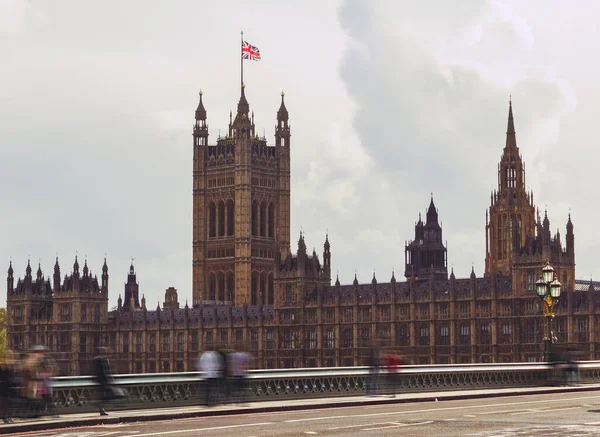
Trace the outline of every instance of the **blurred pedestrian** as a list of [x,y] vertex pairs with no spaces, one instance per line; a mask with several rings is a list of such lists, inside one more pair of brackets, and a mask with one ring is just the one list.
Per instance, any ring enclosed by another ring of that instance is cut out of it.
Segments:
[[218,401],[219,380],[223,369],[222,359],[220,354],[214,350],[208,348],[199,356],[198,366],[197,366],[201,373],[201,377],[204,379],[205,403],[206,406],[214,406]]
[[94,368],[96,381],[98,385],[98,389],[99,401],[98,406],[100,415],[104,416],[108,415],[105,409],[106,402],[115,398],[112,391],[113,380],[109,361],[107,355],[107,349],[101,346],[98,350],[98,354],[94,359]]
[[234,399],[240,404],[244,404],[246,396],[247,387],[246,384],[250,358],[249,353],[245,351],[243,347],[238,347],[236,351],[231,354],[231,368],[233,391]]
[[9,413],[10,409],[10,401],[15,395],[14,390],[12,386],[14,378],[12,355],[12,351],[6,351],[0,361],[0,414],[4,423],[12,423]]

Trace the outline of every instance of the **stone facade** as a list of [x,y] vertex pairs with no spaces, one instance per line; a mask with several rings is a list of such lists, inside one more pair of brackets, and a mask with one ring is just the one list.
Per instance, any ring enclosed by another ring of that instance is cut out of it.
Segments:
[[199,352],[208,345],[230,348],[244,343],[255,356],[257,368],[343,366],[364,364],[374,339],[402,353],[411,364],[534,361],[541,360],[544,322],[542,306],[533,287],[545,260],[550,260],[564,286],[555,324],[558,346],[576,346],[586,359],[600,359],[597,345],[600,310],[598,283],[575,280],[574,240],[573,225],[569,216],[564,250],[558,232],[551,236],[549,219],[536,217],[532,194],[525,190],[525,169],[516,144],[512,105],[510,105],[506,143],[499,167],[498,189],[492,193],[490,207],[486,212],[486,255],[484,276],[456,279],[453,271],[448,275],[446,249],[432,196],[424,224],[419,216],[413,241],[405,243],[405,280],[397,282],[393,272],[389,282],[379,283],[374,274],[370,283],[341,285],[337,278],[332,286],[330,241],[326,235],[321,256],[308,252],[304,236],[300,232],[295,255],[290,249],[290,126],[282,92],[273,147],[257,135],[243,86],[235,120],[230,113],[229,133],[209,146],[207,119],[201,93],[193,130],[193,276],[192,305],[181,305],[176,288],[167,288],[163,305],[149,311],[139,289],[133,264],[116,310],[108,313],[108,268],[104,262],[101,284],[86,269],[80,278],[77,260],[72,274],[61,283],[57,259],[53,283],[45,279],[39,267],[35,281],[28,263],[25,278],[14,285],[12,263],[8,273],[8,347],[19,350],[43,343],[54,352],[64,374],[89,372],[89,359],[98,344],[110,346],[115,373],[185,371],[194,369]]

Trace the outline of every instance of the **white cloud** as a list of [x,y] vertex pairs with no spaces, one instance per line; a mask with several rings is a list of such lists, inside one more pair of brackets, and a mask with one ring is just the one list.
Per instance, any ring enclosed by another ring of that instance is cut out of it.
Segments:
[[332,263],[342,282],[351,282],[356,268],[360,281],[369,281],[375,268],[379,282],[388,279],[394,266],[398,279],[403,271],[403,241],[411,239],[415,220],[426,208],[433,190],[457,275],[467,275],[474,260],[477,274],[482,272],[485,243],[483,229],[490,188],[496,184],[496,166],[504,144],[508,96],[513,95],[518,142],[527,165],[527,180],[540,207],[547,203],[552,226],[564,228],[568,207],[572,208],[577,240],[578,272],[594,272],[593,254],[600,242],[595,219],[598,211],[589,187],[595,187],[595,163],[600,158],[594,132],[600,92],[596,86],[599,66],[592,54],[598,50],[594,10],[583,11],[560,2],[485,2],[470,0],[458,2],[308,2],[293,4],[262,1],[205,7],[199,2],[183,1],[163,5],[134,0],[126,2],[28,2],[12,0],[0,4],[0,43],[3,59],[0,93],[0,187],[9,212],[0,216],[0,227],[11,230],[0,237],[6,260],[12,255],[16,271],[22,275],[29,254],[49,273],[58,251],[64,273],[70,269],[76,251],[88,257],[92,271],[99,272],[105,252],[109,258],[111,303],[121,294],[131,256],[135,257],[138,280],[151,308],[170,285],[179,289],[181,303],[191,296],[191,126],[199,88],[203,88],[211,141],[227,127],[230,109],[235,109],[239,93],[239,30],[263,52],[262,62],[246,64],[247,95],[259,130],[271,141],[280,92],[284,89],[292,127],[292,242],[302,225],[309,245],[319,252],[327,229],[332,246]]

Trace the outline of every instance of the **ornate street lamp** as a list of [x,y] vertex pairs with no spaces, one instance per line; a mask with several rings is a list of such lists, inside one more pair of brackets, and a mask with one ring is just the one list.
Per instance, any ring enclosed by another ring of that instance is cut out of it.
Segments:
[[558,280],[553,268],[547,261],[541,272],[541,276],[536,283],[536,291],[538,296],[543,300],[545,310],[544,314],[547,321],[546,333],[543,340],[544,344],[544,359],[547,363],[550,360],[551,348],[553,342],[557,340],[552,331],[552,320],[555,315],[554,310],[559,301],[561,290],[561,284]]

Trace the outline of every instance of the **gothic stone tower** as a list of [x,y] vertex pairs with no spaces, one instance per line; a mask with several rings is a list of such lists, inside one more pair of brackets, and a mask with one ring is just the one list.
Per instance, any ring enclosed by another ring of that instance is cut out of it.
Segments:
[[509,104],[508,126],[506,136],[506,142],[498,170],[498,189],[491,194],[491,205],[489,209],[489,221],[486,213],[486,256],[485,271],[488,275],[494,267],[496,272],[506,275],[510,275],[515,256],[520,250],[529,235],[535,235],[535,209],[533,205],[533,196],[526,192],[525,183],[525,170],[516,141],[512,108],[512,103]]
[[202,302],[231,302],[237,304],[270,304],[274,302],[274,278],[278,268],[278,260],[286,258],[290,248],[290,128],[288,124],[288,114],[282,94],[275,132],[275,146],[268,146],[265,138],[258,137],[255,132],[254,114],[250,112],[243,85],[235,119],[230,115],[228,135],[218,138],[216,145],[208,145],[207,114],[203,104],[201,92],[193,130],[194,148],[193,171],[193,304],[198,305]]
[[426,222],[424,225],[419,214],[419,220],[415,226],[415,236],[414,240],[405,245],[405,278],[416,278],[429,279],[432,274],[436,280],[448,280],[446,249],[442,241],[442,229],[438,221],[438,212],[434,204],[432,195],[429,207],[426,214]]
[[525,187],[525,170],[516,141],[512,108],[513,104],[509,103],[508,125],[505,148],[499,165],[498,176],[498,189],[491,193],[491,205],[486,214],[486,254],[485,271],[486,275],[512,275],[513,289],[518,293],[535,293],[535,283],[540,270],[547,260],[551,263],[564,287],[573,289],[575,278],[574,243],[573,226],[570,215],[567,224],[566,247],[563,251],[559,231],[552,237],[550,229],[550,223],[546,212],[544,219],[540,220],[539,211],[536,217],[532,193],[527,193]]

